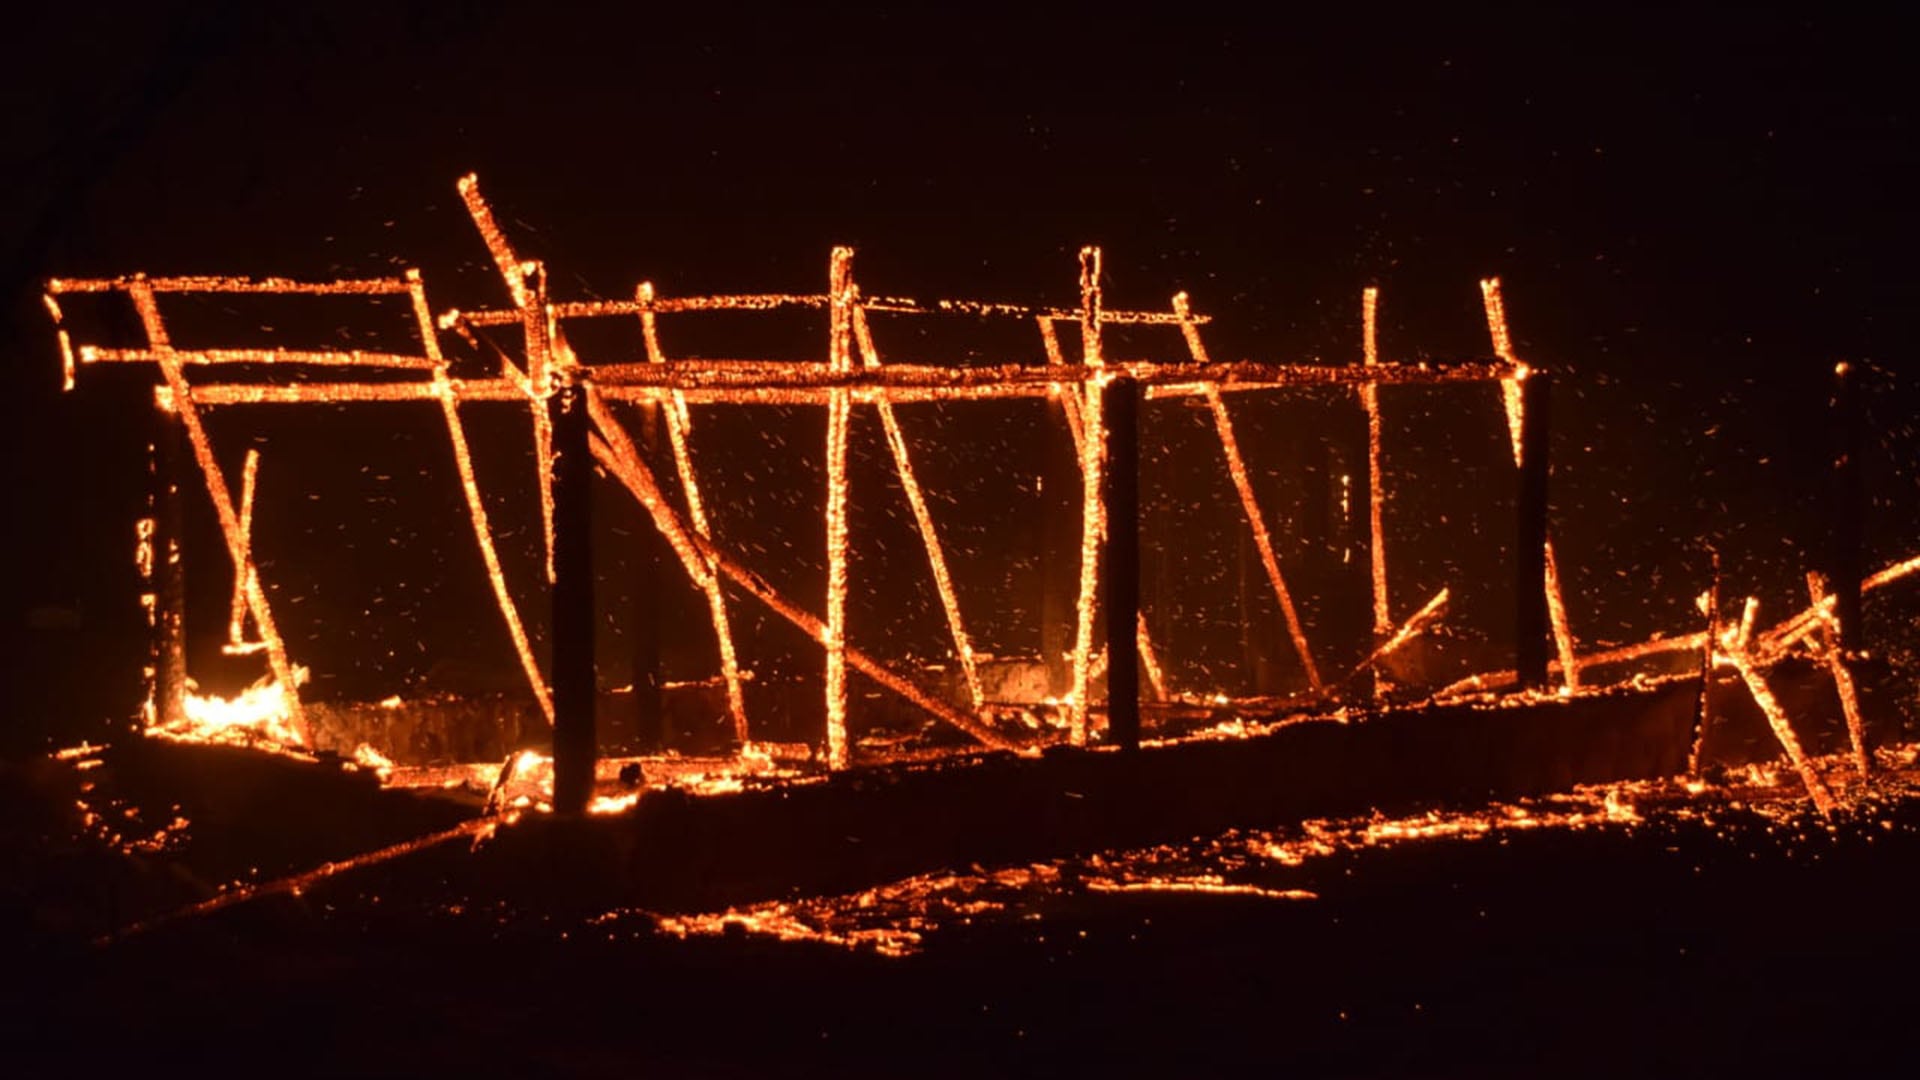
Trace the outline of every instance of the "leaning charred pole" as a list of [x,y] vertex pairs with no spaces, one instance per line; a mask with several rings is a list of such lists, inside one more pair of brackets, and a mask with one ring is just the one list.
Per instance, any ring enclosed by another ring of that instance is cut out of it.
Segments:
[[1520,379],[1522,409],[1520,420],[1516,550],[1516,631],[1515,660],[1519,686],[1525,690],[1541,689],[1547,684],[1550,658],[1553,651],[1547,578],[1548,496],[1551,374],[1535,369]]
[[1110,740],[1124,749],[1138,749],[1140,737],[1140,693],[1138,633],[1140,585],[1139,438],[1140,387],[1134,379],[1122,375],[1102,386],[1106,467],[1103,476],[1107,520],[1105,614],[1107,669],[1108,726]]
[[[553,706],[554,811],[565,814],[584,813],[593,794],[596,750],[595,709],[596,701],[593,562],[591,548],[593,460],[589,448],[589,423],[584,387],[570,379],[555,388],[546,405],[552,431],[551,476],[554,505],[554,561],[552,590],[551,679]],[[576,375],[579,369],[570,367],[563,374]]]

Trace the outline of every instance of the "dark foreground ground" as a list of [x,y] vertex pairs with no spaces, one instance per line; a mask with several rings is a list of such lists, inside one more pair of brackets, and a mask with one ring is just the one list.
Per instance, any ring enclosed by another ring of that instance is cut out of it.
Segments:
[[307,892],[178,922],[104,948],[53,935],[16,935],[1,1018],[7,1075],[753,1076],[772,1075],[1210,1075],[1248,1064],[1312,1075],[1830,1075],[1907,1069],[1920,956],[1920,801],[1902,784],[1849,805],[1830,827],[1806,812],[1730,804],[1614,824],[1344,850],[1290,869],[1282,884],[1315,892],[1317,899],[1086,893],[1066,884],[991,918],[947,921],[908,957],[737,934],[680,940],[648,931],[643,918],[596,924],[435,896],[431,861],[362,872]]

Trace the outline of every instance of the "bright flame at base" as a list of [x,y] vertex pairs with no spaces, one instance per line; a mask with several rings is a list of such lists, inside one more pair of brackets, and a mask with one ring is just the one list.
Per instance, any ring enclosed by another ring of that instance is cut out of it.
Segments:
[[[183,720],[170,725],[150,724],[146,734],[183,741],[255,746],[272,749],[304,749],[307,744],[294,723],[291,696],[270,674],[232,697],[198,693],[191,682],[183,704]],[[294,668],[295,684],[304,684],[308,673],[304,667]]]

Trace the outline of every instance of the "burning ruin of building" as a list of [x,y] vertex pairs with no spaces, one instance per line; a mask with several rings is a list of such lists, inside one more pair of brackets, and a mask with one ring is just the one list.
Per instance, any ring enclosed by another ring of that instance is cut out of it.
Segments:
[[[909,870],[963,854],[934,822],[1004,803],[1036,827],[1017,849],[1089,840],[1129,814],[1125,792],[1142,769],[1197,770],[1220,789],[1155,811],[1164,827],[1190,829],[1274,810],[1364,803],[1373,784],[1431,793],[1556,791],[1571,784],[1701,772],[1710,756],[1715,681],[1739,688],[1822,809],[1833,797],[1767,677],[1789,655],[1810,655],[1831,683],[1855,771],[1871,769],[1871,731],[1854,675],[1861,596],[1920,569],[1912,559],[1863,575],[1856,558],[1808,578],[1809,606],[1765,629],[1753,602],[1702,594],[1702,626],[1632,646],[1580,653],[1548,522],[1547,374],[1514,354],[1498,281],[1480,283],[1492,357],[1448,364],[1386,361],[1377,343],[1378,290],[1363,291],[1358,363],[1215,361],[1186,293],[1159,311],[1108,308],[1098,248],[1081,250],[1077,307],[870,296],[855,281],[851,249],[833,249],[824,293],[670,297],[643,281],[627,300],[562,300],[551,295],[548,267],[514,249],[470,175],[458,187],[510,302],[487,310],[433,309],[423,275],[324,282],[213,277],[61,278],[46,287],[69,388],[86,369],[123,364],[155,370],[152,510],[136,528],[152,644],[141,730],[152,737],[354,762],[390,787],[483,797],[484,816],[387,851],[479,832],[525,810],[613,814],[641,823],[686,811],[682,798],[768,798],[759,812],[830,821],[848,813],[893,817],[895,845],[916,853],[866,864],[863,874]],[[375,410],[409,402],[437,410],[463,513],[522,685],[507,694],[356,700],[303,695],[311,663],[283,632],[252,541],[262,527],[256,491],[278,463],[250,448],[239,461],[209,433],[209,417],[232,410]],[[1414,603],[1391,596],[1381,388],[1484,384],[1504,412],[1513,475],[1512,663],[1431,686],[1403,678],[1402,653],[1447,616],[1450,586]],[[1187,403],[1203,417],[1299,678],[1280,692],[1247,693],[1185,680],[1169,663],[1142,595],[1142,416],[1150,402]],[[1040,577],[1038,656],[983,647],[915,455],[932,452],[900,405],[1026,402],[1043,429],[1038,489],[1070,505],[1072,535],[1055,536]],[[1341,475],[1343,501],[1364,503],[1367,605],[1360,647],[1315,641],[1236,432],[1236,415],[1306,392],[1343,394],[1365,426],[1365,476]],[[807,596],[775,581],[754,538],[716,527],[710,474],[696,464],[694,419],[758,404],[825,410],[823,593]],[[658,640],[616,691],[597,670],[596,546],[611,542],[596,517],[596,475],[626,494],[668,554],[633,606],[642,611],[680,573],[702,601],[713,642],[706,677],[673,686],[662,674]],[[870,584],[851,572],[849,429],[867,405],[878,419],[893,483],[911,513],[915,567],[936,596],[945,655],[915,660],[849,633],[849,597]],[[186,345],[161,304],[230,296],[356,300],[404,308],[412,341],[396,350]],[[188,459],[213,508],[231,572],[223,654],[264,669],[240,694],[199,693],[188,669],[185,571],[216,561],[183,545]],[[825,359],[674,359],[663,343],[663,325],[691,313],[825,313]],[[1039,362],[914,363],[883,358],[873,326],[879,320],[1030,324]],[[674,707],[706,709],[722,722],[721,746],[605,753],[599,731],[618,710],[651,732]],[[741,655],[763,611],[817,647],[818,670],[773,689]],[[532,473],[509,477],[476,461],[474,430],[526,411]],[[524,490],[539,513],[536,581],[514,578],[494,518]],[[68,308],[79,298],[125,302],[137,327],[136,345],[112,348]],[[1162,332],[1174,355],[1146,358],[1109,343],[1117,331]],[[596,326],[638,324],[638,357],[596,347]],[[788,886],[806,875],[768,869],[746,891]],[[865,772],[892,776],[877,798],[843,779]],[[774,696],[779,723],[754,713]],[[529,625],[546,617],[545,649]]]

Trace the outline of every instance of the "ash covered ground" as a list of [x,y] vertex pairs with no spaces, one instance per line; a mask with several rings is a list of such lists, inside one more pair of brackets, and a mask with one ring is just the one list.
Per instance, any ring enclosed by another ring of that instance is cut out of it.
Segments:
[[[565,912],[447,889],[447,861],[466,856],[461,844],[322,880],[302,891],[127,933],[138,912],[238,850],[195,852],[192,826],[148,835],[142,815],[119,813],[126,833],[64,801],[62,764],[7,771],[7,934],[16,957],[5,1024],[22,1075],[102,1075],[132,1067],[288,1074],[437,1075],[482,1068],[511,1075],[674,1075],[1205,1072],[1250,1062],[1335,1074],[1585,1074],[1848,1068],[1901,1054],[1920,933],[1909,915],[1920,837],[1920,794],[1911,747],[1881,750],[1882,775],[1868,785],[1849,780],[1844,759],[1820,763],[1843,801],[1825,820],[1799,795],[1791,770],[1756,766],[1724,773],[1708,786],[1669,781],[1603,786],[1508,804],[1291,824],[1019,866],[960,868],[855,893],[673,918],[635,910]],[[120,940],[93,940],[110,922],[121,922]]]

